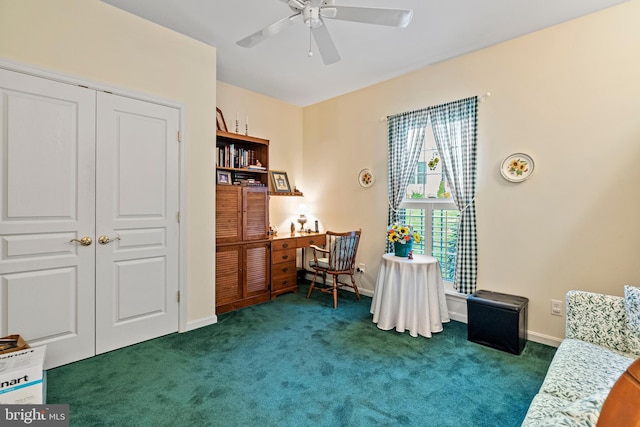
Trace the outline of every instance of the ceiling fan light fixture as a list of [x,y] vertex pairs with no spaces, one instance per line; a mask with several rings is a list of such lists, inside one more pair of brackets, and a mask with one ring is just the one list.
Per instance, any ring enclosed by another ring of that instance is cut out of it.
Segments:
[[308,4],[303,8],[303,17],[306,27],[313,28],[317,27],[320,22],[320,9],[317,7],[313,7]]

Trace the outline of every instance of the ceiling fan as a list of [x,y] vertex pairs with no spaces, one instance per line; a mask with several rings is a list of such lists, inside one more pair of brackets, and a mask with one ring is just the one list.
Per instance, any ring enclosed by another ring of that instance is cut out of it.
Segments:
[[[280,32],[302,18],[306,26],[310,29],[324,63],[328,65],[339,61],[340,57],[326,26],[323,18],[405,28],[410,22],[413,15],[413,10],[375,8],[351,6],[340,6],[335,4],[335,0],[280,0],[286,3],[296,13],[292,15],[279,20],[264,28],[238,41],[239,46],[249,48]],[[312,56],[311,49],[308,56]]]

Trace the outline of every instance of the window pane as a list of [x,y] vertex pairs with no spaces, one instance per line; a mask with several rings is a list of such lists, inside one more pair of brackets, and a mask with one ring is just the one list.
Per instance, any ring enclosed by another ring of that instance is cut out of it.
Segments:
[[[441,267],[443,280],[454,282],[457,253],[457,241],[460,215],[458,210],[452,209],[404,209],[404,215],[401,214],[401,223],[413,226],[414,231],[418,232],[422,238],[419,244],[413,243],[413,252],[417,254],[422,254],[431,255],[439,260]],[[431,212],[432,218],[428,217]]]
[[416,183],[419,184],[425,184],[426,182],[425,178],[426,168],[427,166],[425,162],[419,162],[417,166],[417,178]]
[[409,225],[413,227],[413,230],[419,233],[421,237],[421,243],[413,243],[413,247],[412,249],[413,253],[424,254],[424,234],[426,229],[425,224],[424,209],[404,209],[404,218],[402,221],[403,224]]
[[460,215],[458,210],[433,209],[432,214],[432,256],[436,257],[439,261],[441,266],[443,279],[449,281],[454,281],[457,253],[457,243],[459,220]]
[[409,199],[436,198],[442,180],[445,186],[446,191],[449,191],[448,184],[445,179],[441,156],[439,154],[431,126],[425,127],[425,140],[419,158],[417,167],[410,180],[405,197]]

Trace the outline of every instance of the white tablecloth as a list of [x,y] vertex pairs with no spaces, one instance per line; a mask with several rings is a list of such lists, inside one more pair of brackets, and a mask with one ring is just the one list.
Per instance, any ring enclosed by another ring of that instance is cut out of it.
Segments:
[[399,332],[404,332],[407,328],[411,336],[415,337],[419,335],[429,338],[432,334],[443,330],[442,324],[450,321],[445,296],[440,266],[436,258],[429,256],[417,254],[413,255],[413,261],[407,258],[397,257],[393,254],[384,254],[379,267],[375,291],[370,311],[373,315],[373,321],[381,330],[390,330],[394,328]]

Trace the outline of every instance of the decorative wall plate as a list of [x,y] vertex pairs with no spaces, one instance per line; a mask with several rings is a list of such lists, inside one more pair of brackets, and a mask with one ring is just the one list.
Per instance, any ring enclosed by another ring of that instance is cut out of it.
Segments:
[[515,153],[506,157],[502,163],[500,169],[502,176],[507,180],[513,182],[522,182],[530,177],[534,170],[534,161],[529,155],[522,153]]
[[372,186],[375,180],[373,173],[370,169],[365,168],[360,171],[358,177],[358,181],[361,186],[366,188]]

